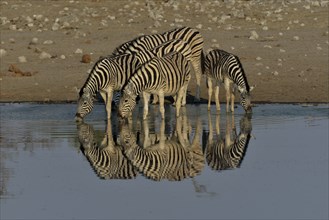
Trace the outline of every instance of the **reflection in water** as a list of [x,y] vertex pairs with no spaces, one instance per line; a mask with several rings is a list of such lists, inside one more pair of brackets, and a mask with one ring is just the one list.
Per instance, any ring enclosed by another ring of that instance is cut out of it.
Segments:
[[100,145],[98,145],[95,136],[95,132],[92,126],[82,122],[77,125],[78,129],[78,133],[79,141],[81,145],[80,149],[86,157],[90,163],[96,173],[100,178],[105,179],[131,179],[136,177],[137,172],[131,163],[123,154],[122,147],[114,142],[112,132],[112,128],[111,124],[107,123],[107,131]]
[[205,162],[200,142],[200,135],[201,123],[199,119],[197,122],[194,139],[190,141],[189,134],[191,131],[186,115],[176,119],[176,125],[172,134],[168,136],[165,135],[165,120],[161,120],[160,130],[159,134],[150,135],[149,128],[149,121],[143,120],[144,137],[143,146],[139,145],[135,134],[126,122],[121,125],[120,134],[121,142],[124,147],[124,152],[127,157],[139,171],[147,178],[158,181],[165,179],[172,181],[179,181],[183,179],[196,176],[203,170]]
[[216,114],[216,138],[214,138],[212,123],[210,114],[208,114],[208,118],[209,132],[208,141],[206,145],[206,158],[207,162],[211,169],[216,170],[223,170],[232,169],[240,167],[242,161],[244,157],[250,140],[252,127],[251,122],[251,114],[246,114],[241,118],[240,123],[240,132],[237,136],[236,129],[234,119],[234,115],[226,115],[226,125],[225,136],[223,137],[220,131],[220,116]]
[[[213,170],[220,170],[233,169],[240,166],[246,152],[249,142],[252,128],[251,121],[251,115],[245,114],[240,121],[240,133],[237,135],[234,115],[227,114],[225,124],[225,132],[221,132],[220,125],[220,115],[216,115],[215,129],[213,129],[213,122],[209,113],[208,115],[209,135],[204,134],[202,139],[207,138],[202,151],[201,140],[202,133],[201,128],[201,120],[195,119],[195,123],[191,124],[189,119],[186,113],[182,116],[170,121],[161,120],[158,131],[154,118],[147,120],[125,120],[111,124],[111,122],[107,124],[107,130],[102,140],[97,140],[94,130],[92,126],[82,122],[77,125],[80,148],[97,175],[102,179],[133,179],[140,173],[147,178],[156,181],[164,180],[175,181],[179,181],[188,178],[192,178],[196,191],[202,193],[206,191],[203,186],[198,184],[193,178],[201,173],[206,163]],[[112,132],[112,126],[118,133],[119,138],[114,138]]]

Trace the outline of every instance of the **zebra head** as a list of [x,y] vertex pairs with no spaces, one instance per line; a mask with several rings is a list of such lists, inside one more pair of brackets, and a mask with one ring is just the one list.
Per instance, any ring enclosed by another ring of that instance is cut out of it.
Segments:
[[250,86],[249,89],[242,88],[238,86],[238,89],[240,93],[240,103],[243,108],[244,109],[246,113],[252,113],[252,108],[250,92],[256,87],[254,86]]
[[120,138],[119,140],[121,145],[126,149],[127,149],[133,146],[137,143],[137,138],[133,132],[132,131],[127,121],[127,119],[122,119],[124,120],[120,122]]
[[77,125],[78,133],[78,137],[80,144],[80,148],[83,153],[84,153],[89,149],[90,149],[96,145],[94,130],[92,126],[83,122],[82,122]]
[[80,96],[78,100],[78,105],[77,112],[75,118],[75,119],[77,122],[82,121],[85,116],[92,111],[93,107],[93,104],[94,98],[90,93],[90,92],[85,89],[84,88],[81,92],[80,90]]
[[244,109],[246,113],[251,113],[252,111],[251,99],[250,94],[250,93],[246,91],[244,92],[243,92],[239,95],[241,95],[240,99],[240,103],[243,108]]
[[127,118],[131,113],[135,107],[136,105],[136,95],[133,94],[129,88],[129,85],[126,86],[128,87],[124,90],[123,95],[120,100],[119,105],[119,115],[123,118]]

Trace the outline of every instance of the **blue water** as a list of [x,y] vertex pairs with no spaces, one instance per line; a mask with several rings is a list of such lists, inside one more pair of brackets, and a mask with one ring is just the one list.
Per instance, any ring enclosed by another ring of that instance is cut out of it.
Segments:
[[[82,151],[86,146],[82,143],[81,130],[74,121],[76,104],[0,104],[1,114],[0,142],[1,172],[0,185],[1,219],[328,219],[328,126],[329,120],[328,105],[309,106],[274,104],[259,105],[254,108],[252,118],[246,118],[239,105],[233,116],[222,111],[218,117],[214,107],[209,115],[206,105],[188,105],[183,111],[183,132],[190,143],[196,138],[204,157],[204,166],[194,177],[188,176],[179,181],[170,181],[164,177],[158,181],[152,180],[147,174],[137,170],[135,179],[103,179],[96,171]],[[242,131],[250,137],[239,167],[222,170],[213,170],[206,160],[207,146],[211,133],[215,142],[221,140],[227,143],[229,136],[233,142]],[[175,117],[175,109],[167,105],[164,132],[161,131],[161,120],[156,106],[151,107],[149,119],[145,122],[141,121],[142,109],[140,105],[136,110],[129,131],[138,138],[136,145],[143,147],[143,137],[145,126],[149,127],[150,137],[162,132],[166,138],[174,138],[177,121]],[[107,126],[104,105],[97,105],[92,113],[85,118],[85,125],[93,131],[92,141],[98,148],[106,134]],[[114,110],[111,122],[113,140],[119,145],[122,138],[121,125]]]

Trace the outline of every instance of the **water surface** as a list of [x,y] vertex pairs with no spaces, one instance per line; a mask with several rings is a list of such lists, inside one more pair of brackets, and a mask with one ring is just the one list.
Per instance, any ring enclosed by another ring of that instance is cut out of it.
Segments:
[[[97,105],[81,127],[74,122],[75,104],[0,104],[1,112],[0,142],[1,146],[1,174],[0,185],[1,219],[243,219],[328,219],[328,105],[309,106],[295,105],[259,105],[255,108],[251,119],[245,116],[239,105],[234,116],[223,111],[220,116],[216,115],[214,106],[209,115],[205,105],[188,105],[180,119],[176,121],[174,108],[166,105],[166,118],[163,125],[156,107],[151,107],[149,119],[144,122],[140,119],[142,115],[142,107],[137,108],[130,125],[126,124],[122,125],[117,119],[114,111],[111,123],[107,124],[103,105]],[[149,173],[143,171],[134,154],[128,155],[122,147],[124,138],[123,131],[134,136],[136,148],[156,150],[160,141],[175,141],[179,144],[177,148],[186,153],[187,160],[186,169],[178,174],[169,169],[161,172]],[[120,148],[112,148],[112,154],[122,154],[125,165],[134,171],[127,172],[103,169],[95,165],[86,153],[91,145],[99,149],[110,146],[111,141]],[[232,143],[236,142],[247,136],[247,142],[241,153],[235,155],[235,161],[227,157],[222,159],[214,153],[217,148],[225,152]]]

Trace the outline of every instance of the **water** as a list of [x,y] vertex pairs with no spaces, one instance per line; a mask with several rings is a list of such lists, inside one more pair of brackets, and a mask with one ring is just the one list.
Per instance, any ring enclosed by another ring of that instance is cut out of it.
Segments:
[[[53,104],[49,105],[29,104],[0,104],[1,110],[1,155],[1,176],[0,183],[1,219],[328,219],[328,105],[309,106],[293,105],[257,105],[251,119],[244,115],[239,105],[234,116],[221,113],[220,117],[216,116],[214,105],[210,115],[205,105],[188,105],[180,120],[176,120],[173,107],[167,106],[165,123],[162,124],[156,108],[151,106],[149,119],[145,122],[141,121],[142,109],[138,107],[134,113],[135,118],[128,124],[120,122],[113,117],[110,126],[105,122],[104,105],[97,105],[91,115],[87,116],[85,123],[78,126],[73,120],[76,107],[74,104]],[[188,170],[175,176],[172,169],[157,173],[141,172],[143,168],[133,156],[123,158],[126,166],[133,167],[135,175],[116,175],[115,171],[97,167],[84,155],[91,146],[103,147],[109,146],[113,155],[121,155],[120,146],[125,146],[127,151],[133,147],[144,146],[151,151],[159,151],[159,147],[149,147],[153,144],[170,143],[165,141],[173,141],[178,144],[177,149],[185,149],[186,155],[195,155],[187,160]],[[234,162],[227,157],[218,163],[219,155],[206,156],[217,146],[226,146],[239,138],[248,141]],[[135,142],[123,142],[130,135],[136,138]],[[110,144],[112,140],[116,143],[116,148]],[[174,177],[182,180],[175,182]]]

